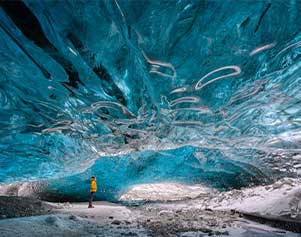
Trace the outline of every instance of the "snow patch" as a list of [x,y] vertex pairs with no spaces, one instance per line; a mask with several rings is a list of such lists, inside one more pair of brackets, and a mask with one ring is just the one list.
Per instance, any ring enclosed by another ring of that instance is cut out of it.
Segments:
[[177,183],[154,183],[152,184],[143,184],[137,185],[130,187],[128,191],[119,198],[120,201],[171,201],[187,199],[192,199],[197,197],[201,195],[212,191],[213,190],[201,185],[188,185]]

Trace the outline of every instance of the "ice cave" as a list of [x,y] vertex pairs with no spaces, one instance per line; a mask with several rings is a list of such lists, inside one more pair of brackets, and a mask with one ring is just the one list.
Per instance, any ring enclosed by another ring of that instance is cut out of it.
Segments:
[[[0,237],[64,236],[157,236],[183,237],[206,236],[261,237],[301,236],[301,0],[71,0],[0,0]],[[96,177],[98,189],[90,192],[90,179]],[[92,194],[94,208],[87,209]]]

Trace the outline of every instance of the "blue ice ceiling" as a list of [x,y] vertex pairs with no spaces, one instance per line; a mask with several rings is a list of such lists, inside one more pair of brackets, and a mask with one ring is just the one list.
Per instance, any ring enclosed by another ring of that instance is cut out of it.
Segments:
[[113,190],[119,190],[122,182],[127,186],[135,183],[168,180],[186,182],[203,182],[220,187],[232,187],[265,181],[283,176],[298,176],[301,170],[301,1],[138,1],[109,0],[105,1],[35,1],[1,1],[0,15],[0,182],[49,179],[81,174],[88,177],[92,173],[99,173],[103,183]]

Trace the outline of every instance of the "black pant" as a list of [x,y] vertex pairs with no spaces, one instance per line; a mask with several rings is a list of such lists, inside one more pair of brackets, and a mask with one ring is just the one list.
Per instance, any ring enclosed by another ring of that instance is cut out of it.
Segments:
[[90,192],[89,206],[92,206],[92,202],[94,197],[95,192]]

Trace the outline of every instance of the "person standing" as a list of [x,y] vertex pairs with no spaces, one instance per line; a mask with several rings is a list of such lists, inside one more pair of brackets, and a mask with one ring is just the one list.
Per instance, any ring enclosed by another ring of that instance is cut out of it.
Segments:
[[96,194],[97,188],[96,177],[94,176],[91,177],[90,188],[90,195],[89,204],[88,208],[94,208],[94,206],[92,204],[94,196],[95,192]]

